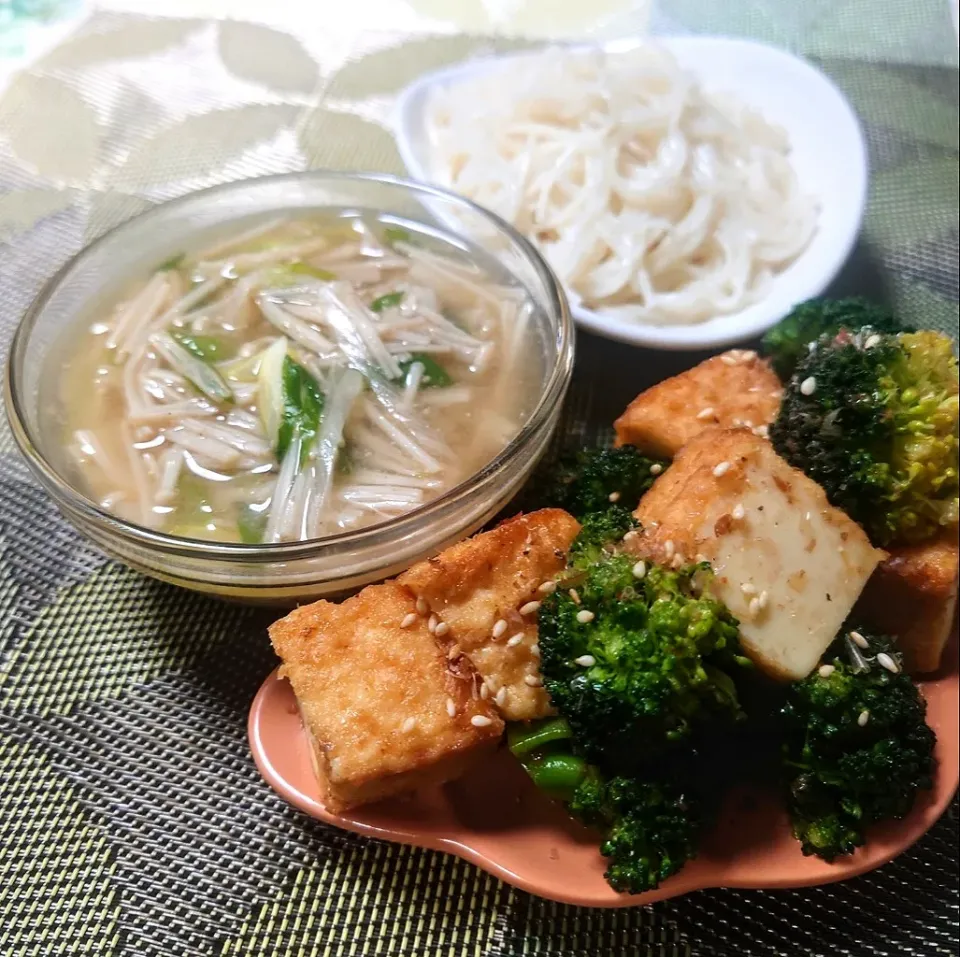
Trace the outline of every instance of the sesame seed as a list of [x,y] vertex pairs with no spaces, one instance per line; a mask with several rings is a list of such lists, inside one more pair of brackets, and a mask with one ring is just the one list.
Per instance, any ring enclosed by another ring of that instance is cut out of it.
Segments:
[[415,718],[409,717],[402,723],[401,729],[403,733],[408,733],[413,730],[417,723]]
[[522,632],[513,636],[507,640],[506,645],[509,647],[515,647],[523,642],[523,636]]
[[461,654],[460,649],[457,644],[453,644],[448,651],[447,656],[448,659],[452,659],[457,657]]
[[637,533],[635,529],[630,529],[623,537],[622,541],[626,543],[631,541],[637,537]]
[[761,425],[753,428],[753,433],[757,436],[765,439],[769,437],[769,427],[766,425]]
[[478,714],[471,717],[470,721],[473,726],[478,728],[491,726],[492,722],[491,718]]
[[804,516],[804,520],[807,522],[811,521],[812,515],[811,511],[807,511]]
[[454,717],[456,713],[456,707],[455,703],[452,698],[448,698],[446,702],[446,711],[449,717]]
[[438,619],[436,615],[431,614],[428,620],[427,626],[428,630],[431,634],[435,634],[438,623]]
[[760,610],[763,610],[767,607],[769,598],[767,590],[762,590],[757,598]]
[[508,627],[508,623],[503,619],[499,619],[494,623],[492,630],[492,637],[495,639],[500,639],[506,631]]
[[880,343],[881,339],[879,335],[871,335],[866,341],[864,345],[865,349],[869,349],[874,347]]
[[751,596],[756,594],[756,587],[752,583],[748,582],[743,582],[740,587],[742,593],[747,596]]
[[650,473],[653,475],[657,475],[661,474],[663,470],[663,466],[659,463],[654,463],[650,468]]
[[803,380],[800,385],[800,392],[807,397],[813,395],[816,390],[816,381],[815,377],[811,376]]
[[416,602],[416,610],[418,614],[422,616],[426,616],[429,610],[428,606],[426,602],[423,598],[418,598]]
[[744,421],[739,418],[733,418],[731,421],[731,425],[736,428],[737,427],[741,427],[744,425]]
[[581,601],[579,594],[575,588],[571,588],[568,593],[570,598],[575,604],[579,605]]
[[742,520],[745,516],[745,509],[742,504],[738,503],[733,509],[731,513],[732,518],[738,521]]
[[714,415],[714,411],[713,407],[705,407],[699,411],[696,417],[699,420],[705,420],[710,418]]
[[830,677],[834,673],[835,669],[834,665],[825,664],[819,667],[818,672],[819,676],[826,678]]
[[506,704],[508,692],[506,687],[501,687],[496,694],[494,699],[495,703],[498,707],[502,707]]
[[759,599],[755,597],[750,600],[748,608],[748,614],[752,617],[756,617],[761,609]]
[[530,647],[530,653],[535,657],[540,657],[541,652],[539,644],[535,642]]
[[860,727],[865,727],[869,720],[870,714],[868,710],[863,710],[858,717],[857,722]]
[[489,696],[489,686],[485,680],[481,685],[479,691],[479,695],[482,700],[486,700]]
[[862,634],[856,631],[850,631],[850,637],[855,644],[862,649],[865,649],[869,647],[869,642]]
[[540,602],[535,600],[526,603],[519,608],[519,613],[525,616],[534,614],[540,609]]
[[449,625],[445,622],[439,622],[434,630],[434,634],[438,637],[442,637],[449,632]]
[[671,564],[673,568],[678,569],[685,564],[685,557],[681,553],[677,553],[674,557]]
[[876,659],[878,664],[888,671],[895,674],[899,672],[900,668],[896,661],[889,655],[886,653],[882,652],[878,654]]
[[531,687],[539,687],[542,683],[541,679],[537,675],[529,674],[524,677],[525,684]]
[[740,357],[745,361],[751,361],[757,358],[757,353],[753,350],[740,350]]
[[585,667],[591,667],[596,664],[594,656],[586,654],[576,658],[575,663],[580,666]]
[[542,582],[538,588],[538,592],[545,595],[551,594],[556,591],[557,585],[554,580],[547,580]]
[[695,557],[698,563],[708,563],[709,559],[702,553],[698,553]]
[[721,477],[728,472],[731,466],[729,462],[723,461],[713,468],[713,475],[716,477]]
[[732,366],[737,365],[738,361],[733,355],[725,354],[720,356],[721,361],[728,366]]
[[621,493],[619,491],[615,491],[610,493],[608,497],[608,502],[615,503],[619,501],[621,497]]
[[417,613],[408,613],[402,620],[400,624],[400,628],[405,629],[410,627],[417,621],[418,617]]
[[576,618],[579,623],[588,623],[594,620],[595,616],[592,611],[585,609],[577,613]]
[[675,545],[673,540],[668,539],[664,544],[664,552],[667,559],[671,559],[675,553]]
[[647,567],[645,561],[639,561],[633,566],[632,571],[633,576],[639,580],[644,578],[647,571]]

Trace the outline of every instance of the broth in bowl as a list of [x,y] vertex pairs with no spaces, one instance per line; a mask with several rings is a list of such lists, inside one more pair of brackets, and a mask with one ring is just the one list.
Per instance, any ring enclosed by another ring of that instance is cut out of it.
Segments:
[[496,457],[521,428],[537,403],[543,372],[532,320],[535,307],[524,288],[507,276],[495,260],[453,238],[406,223],[401,227],[354,211],[261,222],[218,238],[216,244],[161,264],[118,302],[108,303],[73,342],[65,366],[57,415],[80,487],[103,508],[131,522],[181,537],[256,544],[309,540],[374,525],[413,510],[458,485]]

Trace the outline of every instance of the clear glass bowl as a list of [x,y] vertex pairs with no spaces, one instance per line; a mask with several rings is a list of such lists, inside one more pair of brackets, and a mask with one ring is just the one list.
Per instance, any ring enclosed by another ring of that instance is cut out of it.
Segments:
[[[119,226],[80,252],[49,281],[22,321],[12,343],[4,396],[13,433],[30,467],[68,521],[113,556],[144,573],[181,586],[226,597],[281,604],[343,594],[396,573],[480,528],[514,496],[544,452],[556,425],[573,366],[573,328],[564,296],[556,279],[532,246],[506,223],[464,199],[438,189],[385,175],[309,172],[240,181],[197,192],[159,206]],[[195,235],[218,231],[234,221],[280,213],[304,213],[333,207],[365,209],[449,231],[453,222],[458,234],[495,258],[527,289],[536,307],[535,343],[543,352],[543,380],[538,403],[519,433],[493,461],[460,485],[416,511],[363,530],[311,541],[270,545],[227,544],[176,537],[127,522],[99,508],[72,479],[64,454],[62,434],[47,423],[42,411],[51,394],[50,370],[69,330],[89,318],[96,303],[120,291],[131,280],[182,249]]]

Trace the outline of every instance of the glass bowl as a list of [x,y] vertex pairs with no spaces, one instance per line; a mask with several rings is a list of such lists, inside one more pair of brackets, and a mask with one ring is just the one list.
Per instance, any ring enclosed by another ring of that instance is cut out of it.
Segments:
[[[141,572],[180,586],[235,599],[281,604],[341,595],[391,576],[482,527],[515,495],[545,450],[556,425],[572,371],[574,334],[566,300],[557,280],[532,246],[500,218],[447,191],[388,176],[327,172],[305,172],[240,181],[200,191],[163,204],[119,226],[80,252],[48,282],[21,322],[12,344],[5,385],[5,402],[14,437],[33,472],[69,522],[108,553]],[[496,259],[526,289],[535,307],[534,344],[543,351],[540,397],[523,427],[498,456],[467,480],[421,508],[369,528],[310,541],[264,545],[211,542],[173,536],[126,521],[104,510],[87,496],[67,464],[62,433],[46,421],[44,411],[55,398],[56,377],[49,374],[69,332],[92,315],[95,306],[198,237],[224,228],[234,221],[319,211],[327,208],[366,210],[450,233],[449,222],[456,221],[460,237]]]

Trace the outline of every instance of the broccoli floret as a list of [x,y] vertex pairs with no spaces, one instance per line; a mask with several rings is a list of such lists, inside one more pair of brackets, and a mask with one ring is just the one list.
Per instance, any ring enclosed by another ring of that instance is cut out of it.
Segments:
[[800,840],[804,854],[815,854],[829,861],[852,852],[864,843],[864,829],[877,821],[902,818],[910,811],[918,791],[932,787],[935,735],[925,722],[926,706],[915,685],[903,671],[891,672],[888,667],[900,668],[889,639],[854,628],[863,649],[850,637],[842,637],[827,651],[825,666],[791,687],[781,713],[785,734],[783,765],[787,773],[788,801],[795,836]]
[[633,510],[666,464],[643,455],[633,445],[616,448],[597,448],[584,450],[550,465],[542,474],[541,478],[532,482],[524,497],[524,504],[530,508],[554,507],[562,508],[581,520],[590,513],[607,509],[612,502]]
[[583,517],[581,530],[568,552],[568,563],[572,569],[585,570],[611,552],[627,533],[639,525],[629,510],[621,505],[608,505],[603,510],[589,513]]
[[645,780],[618,776],[606,781],[596,769],[590,769],[574,794],[569,806],[571,813],[605,835],[599,851],[610,860],[605,876],[613,889],[626,893],[641,893],[658,887],[660,882],[679,871],[687,861],[695,857],[701,828],[701,817],[697,802],[677,784],[662,780]]
[[902,323],[886,308],[862,298],[846,298],[837,300],[824,299],[807,301],[799,305],[787,316],[766,333],[763,339],[763,349],[774,369],[783,381],[787,381],[800,361],[807,353],[809,344],[824,336],[832,337],[844,329],[854,333],[866,325],[881,333],[895,333],[914,330]]
[[856,333],[821,338],[799,365],[786,390],[779,414],[769,433],[777,453],[821,484],[831,502],[864,526],[876,545],[923,541],[943,527],[955,525],[960,513],[958,471],[958,368],[949,337],[933,331],[885,335],[866,328]]
[[587,565],[580,565],[571,579],[573,590],[564,587],[546,598],[541,605],[538,628],[543,682],[555,707],[569,722],[579,749],[607,773],[630,773],[647,760],[689,737],[695,722],[712,714],[735,720],[742,716],[734,682],[727,673],[750,663],[739,655],[737,620],[705,590],[710,576],[709,565],[693,565],[676,571],[650,565],[641,579],[634,573],[635,559],[623,554],[603,553]]

